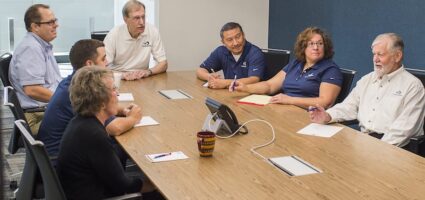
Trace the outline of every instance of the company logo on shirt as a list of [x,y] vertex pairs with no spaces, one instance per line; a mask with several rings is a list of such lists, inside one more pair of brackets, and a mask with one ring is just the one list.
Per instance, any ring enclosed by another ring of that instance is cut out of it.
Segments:
[[259,68],[255,68],[251,71],[257,71],[258,69]]
[[152,43],[151,45],[149,41],[147,41],[142,43],[142,47],[152,47]]
[[247,65],[246,61],[244,61],[241,66],[242,68],[246,68],[247,66]]
[[314,73],[311,73],[307,75],[306,78],[309,78],[314,77]]

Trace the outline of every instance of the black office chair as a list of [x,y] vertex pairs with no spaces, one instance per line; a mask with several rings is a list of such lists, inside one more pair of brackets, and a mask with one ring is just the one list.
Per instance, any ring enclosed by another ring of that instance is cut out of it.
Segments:
[[9,53],[6,53],[0,56],[0,77],[2,81],[4,87],[5,86],[11,86],[9,79],[9,65],[11,61],[12,57],[13,56]]
[[[425,135],[421,135],[423,136],[419,136],[413,137],[411,138],[407,147],[408,150],[414,153],[422,156],[425,157]],[[425,70],[424,70],[405,68],[406,70],[421,80],[422,83],[425,87]],[[424,132],[425,130],[425,122],[424,124]]]
[[265,73],[264,80],[268,80],[278,73],[281,70],[288,64],[290,57],[290,51],[286,50],[274,49],[262,49],[262,51],[265,57],[266,63],[266,68]]
[[93,31],[95,32],[91,32],[91,39],[95,39],[100,41],[104,41],[104,39],[108,33],[110,31]]
[[[7,85],[4,89],[3,101],[3,105],[9,107],[13,115],[15,120],[26,120],[25,116],[18,99],[16,93],[12,87]],[[15,125],[13,128],[9,143],[8,150],[10,154],[15,154],[19,149],[24,147],[20,132]]]
[[[22,134],[25,142],[25,147],[28,153],[25,163],[24,172],[16,199],[28,199],[39,198],[61,200],[65,200],[66,198],[61,184],[55,170],[45,149],[44,144],[40,141],[34,140],[28,125],[24,120],[16,120],[15,124]],[[140,199],[142,193],[133,193],[110,198],[106,200],[133,199],[135,198]],[[37,173],[40,174],[42,181],[37,180]],[[40,188],[42,188],[42,192],[39,192]]]
[[353,80],[356,73],[357,72],[352,70],[340,68],[340,70],[343,76],[343,81],[342,85],[341,90],[335,102],[335,104],[342,102],[348,95],[350,93]]

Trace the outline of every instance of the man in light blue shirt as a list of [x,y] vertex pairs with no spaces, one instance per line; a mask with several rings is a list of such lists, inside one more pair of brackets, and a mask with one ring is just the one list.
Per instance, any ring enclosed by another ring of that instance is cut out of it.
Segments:
[[[55,39],[57,34],[56,30],[58,26],[56,17],[47,5],[39,4],[35,4],[27,9],[24,18],[26,28],[28,32],[15,50],[10,64],[10,68],[9,72],[10,82],[17,92],[18,98],[23,109],[27,109],[45,106],[50,99],[53,93],[61,79],[59,69],[56,61],[53,55],[52,46],[50,42]],[[37,134],[39,125],[40,125],[44,113],[40,112],[34,113],[24,113],[33,133]]]

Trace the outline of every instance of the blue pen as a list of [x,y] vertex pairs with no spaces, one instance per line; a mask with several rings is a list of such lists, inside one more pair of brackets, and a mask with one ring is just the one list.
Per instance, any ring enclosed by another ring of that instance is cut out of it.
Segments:
[[236,79],[237,79],[237,75],[235,75],[232,83],[232,91],[234,91]]
[[173,154],[170,152],[171,153],[166,153],[155,156],[154,159],[160,158],[166,156]]

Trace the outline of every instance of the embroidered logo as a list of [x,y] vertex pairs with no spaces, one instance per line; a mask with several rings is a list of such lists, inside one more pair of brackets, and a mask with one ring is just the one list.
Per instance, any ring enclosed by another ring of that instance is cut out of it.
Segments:
[[309,78],[314,76],[314,73],[311,73],[307,75],[306,78]]
[[147,41],[142,43],[142,47],[152,47],[152,43],[151,45],[149,41]]
[[244,61],[241,66],[243,68],[247,67],[247,65],[246,61]]
[[257,71],[259,69],[257,68],[256,68],[251,71]]

